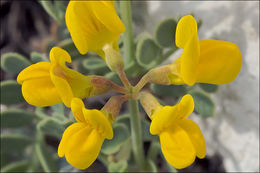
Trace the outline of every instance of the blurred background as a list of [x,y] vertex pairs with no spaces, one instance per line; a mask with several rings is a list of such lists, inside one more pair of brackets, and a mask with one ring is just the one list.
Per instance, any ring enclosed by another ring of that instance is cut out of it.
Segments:
[[[223,1],[219,2],[215,1],[198,1],[194,2],[186,1],[134,1],[132,5],[135,35],[145,31],[153,35],[154,29],[159,21],[169,17],[180,17],[192,13],[197,20],[201,20],[202,24],[199,31],[199,36],[200,40],[207,39],[216,39],[229,41],[238,45],[242,53],[243,61],[242,70],[234,82],[219,87],[218,92],[210,94],[216,105],[214,116],[210,118],[205,118],[195,115],[189,116],[199,125],[206,140],[207,146],[207,157],[203,160],[196,160],[196,164],[179,172],[192,171],[218,171],[235,172],[239,171],[246,172],[259,172],[259,1]],[[7,52],[15,52],[19,53],[25,57],[29,57],[32,51],[44,53],[48,44],[52,41],[56,39],[57,24],[45,11],[37,1],[9,1],[1,0],[1,24],[0,41],[1,55]],[[16,76],[5,72],[1,68],[1,81],[11,79],[15,80]],[[105,98],[94,100],[92,107],[101,107],[108,96],[104,96]],[[171,62],[181,54],[181,50],[177,50],[164,64]],[[32,109],[25,106],[18,105],[13,107],[17,108]],[[1,103],[1,111],[10,108]],[[54,140],[53,144],[57,145],[57,141]]]

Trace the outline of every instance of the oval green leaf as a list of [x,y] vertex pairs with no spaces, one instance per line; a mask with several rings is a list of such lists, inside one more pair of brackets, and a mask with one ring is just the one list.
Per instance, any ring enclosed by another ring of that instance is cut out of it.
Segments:
[[157,63],[157,62],[161,55],[162,50],[148,34],[144,33],[139,39],[137,45],[136,53],[137,63],[141,66],[147,69],[154,67]]
[[101,152],[108,155],[111,154],[118,152],[123,143],[127,140],[130,135],[130,134],[127,128],[124,124],[118,123],[116,123],[115,125],[114,123],[113,130],[114,135],[113,139],[109,140],[105,140],[102,146]]
[[191,91],[190,93],[192,96],[194,100],[195,104],[195,111],[204,118],[211,117],[214,115],[215,108],[215,104],[214,103],[208,94],[204,92],[198,91]]
[[163,85],[151,84],[151,88],[153,92],[160,96],[168,97],[166,96],[175,97],[179,97],[185,95],[187,92],[187,88],[183,85],[167,85],[169,86]]
[[94,73],[94,74],[98,74],[99,75],[104,74],[110,71],[103,59],[96,57],[92,57],[85,59],[82,61],[82,65],[85,69],[90,71]]
[[175,34],[177,23],[177,21],[173,18],[168,18],[164,20],[163,20],[159,23],[158,24],[155,30],[154,34],[155,40],[157,44],[164,48],[172,47],[175,46]]
[[9,80],[1,82],[0,86],[1,94],[1,101],[0,103],[3,104],[8,105],[21,103],[25,102],[25,101],[22,95],[21,89],[21,85],[19,85],[16,81],[12,80]]
[[24,151],[26,147],[30,145],[33,141],[28,137],[23,135],[17,134],[1,134],[0,139],[1,137],[1,153],[5,153],[20,152]]
[[218,89],[218,85],[210,84],[203,83],[199,83],[199,87],[205,91],[209,93],[213,93],[217,91]]
[[1,128],[17,128],[30,124],[35,117],[37,116],[30,112],[29,112],[19,109],[11,109],[1,112]]
[[7,72],[15,75],[19,73],[25,68],[31,65],[31,62],[28,60],[23,56],[17,53],[5,53],[7,54],[3,54],[1,58],[1,68],[5,71]]
[[34,63],[36,63],[44,61],[48,61],[48,59],[46,55],[38,52],[31,52],[30,57],[31,61]]

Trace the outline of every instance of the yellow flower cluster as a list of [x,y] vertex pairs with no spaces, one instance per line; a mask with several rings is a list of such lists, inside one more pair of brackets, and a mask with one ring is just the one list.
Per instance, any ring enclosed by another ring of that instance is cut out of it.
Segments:
[[[71,61],[69,54],[64,50],[55,46],[50,52],[50,62],[40,62],[32,65],[25,69],[18,75],[17,80],[22,86],[22,92],[25,99],[28,103],[37,106],[48,106],[64,102],[67,107],[71,107],[74,116],[77,121],[66,129],[62,137],[58,150],[59,157],[65,156],[66,160],[73,166],[80,169],[88,168],[97,158],[101,148],[102,144],[105,139],[112,139],[113,135],[111,115],[110,109],[106,106],[101,110],[89,110],[85,108],[81,99],[99,94],[109,89],[102,89],[102,92],[93,92],[103,87],[108,87],[101,82],[99,77],[98,80],[93,76],[86,76],[67,67],[65,63]],[[178,23],[176,31],[176,45],[183,50],[181,57],[169,65],[153,69],[150,72],[149,82],[164,84],[185,84],[192,85],[197,82],[215,84],[224,84],[233,81],[239,73],[242,63],[241,53],[236,45],[230,42],[214,40],[205,40],[199,41],[197,33],[197,24],[195,19],[190,15],[186,15]],[[154,135],[159,135],[162,151],[167,161],[173,166],[180,169],[188,166],[193,163],[195,158],[204,158],[206,154],[206,146],[204,138],[198,126],[191,120],[186,118],[193,112],[194,106],[194,102],[191,95],[186,95],[181,99],[180,103],[174,106],[162,106],[150,95],[142,94],[138,97],[142,105],[151,119],[150,133]],[[103,58],[111,69],[119,68],[116,63],[121,56],[119,51],[117,42],[121,33],[126,29],[116,13],[116,12],[112,1],[70,1],[68,5],[65,18],[67,26],[73,41],[81,54],[85,54],[89,51],[95,52]],[[121,89],[122,93],[129,94],[126,89]],[[115,98],[112,103],[117,104]],[[98,81],[99,85],[93,81]],[[113,59],[114,55],[118,57]],[[140,93],[133,93],[137,95]],[[122,102],[121,99],[118,104]]]

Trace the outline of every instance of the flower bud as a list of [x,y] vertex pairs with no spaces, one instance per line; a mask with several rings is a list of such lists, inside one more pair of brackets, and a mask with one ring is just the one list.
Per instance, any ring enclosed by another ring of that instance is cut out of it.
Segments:
[[149,82],[157,84],[166,85],[167,85],[173,84],[173,80],[175,85],[183,84],[183,82],[182,78],[179,77],[178,73],[176,73],[176,70],[178,70],[178,64],[170,64],[172,65],[167,65],[159,67],[152,69],[149,73]]
[[90,92],[90,96],[94,96],[102,94],[108,92],[108,91],[113,89],[113,88],[112,84],[110,80],[106,78],[101,76],[96,76],[94,75],[89,77],[91,77],[91,83],[93,86],[92,90]]
[[155,97],[151,94],[148,92],[141,92],[139,96],[141,105],[142,105],[145,111],[149,117],[151,120],[152,118],[153,114],[162,107]]
[[105,52],[105,57],[106,57],[105,59],[108,66],[112,71],[116,72],[121,71],[119,70],[124,68],[124,66],[123,59],[120,53],[121,52],[116,51],[113,47],[112,44],[106,44],[103,48],[104,54]]
[[120,95],[118,96],[114,96],[109,99],[109,100],[102,109],[101,111],[105,114],[110,122],[113,123],[117,116],[120,110],[122,103],[126,101],[128,98],[128,96],[124,95]]

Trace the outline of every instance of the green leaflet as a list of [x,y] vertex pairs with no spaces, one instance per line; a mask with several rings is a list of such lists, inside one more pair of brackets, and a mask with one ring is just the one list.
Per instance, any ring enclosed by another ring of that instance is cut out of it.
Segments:
[[82,66],[87,70],[93,73],[94,74],[99,75],[103,75],[109,72],[110,71],[103,59],[96,57],[89,57],[91,58],[84,59],[82,62]]
[[8,105],[21,103],[25,102],[25,101],[22,95],[21,89],[21,85],[19,85],[16,81],[12,80],[7,80],[2,82],[1,82],[0,86],[1,94],[1,101],[0,103],[3,104]]
[[17,128],[30,124],[32,122],[36,115],[30,112],[25,111],[20,109],[11,109],[1,112],[1,128]]
[[114,135],[113,139],[109,140],[105,140],[102,146],[102,148],[101,152],[108,155],[111,154],[118,152],[123,143],[129,138],[130,134],[129,130],[127,129],[126,125],[125,125],[121,123],[115,123],[113,127],[113,131]]
[[1,153],[21,152],[23,152],[27,146],[28,146],[33,143],[32,139],[26,136],[19,134],[1,134],[0,139],[1,137]]
[[30,57],[31,61],[34,63],[36,63],[44,61],[48,61],[48,59],[46,55],[38,52],[31,52]]
[[31,65],[31,62],[28,60],[23,56],[17,53],[6,53],[1,56],[1,68],[5,71],[12,74],[16,75],[22,71],[25,68]]
[[136,51],[136,56],[138,64],[143,67],[147,69],[151,68],[157,65],[157,61],[158,61],[161,55],[162,50],[161,49],[155,42],[147,33],[143,33],[138,40]]
[[177,23],[177,21],[173,18],[168,18],[164,20],[163,20],[159,23],[158,24],[155,30],[154,35],[155,40],[157,44],[164,48],[172,47],[175,46],[175,34]]
[[217,91],[219,87],[218,85],[210,84],[203,83],[199,83],[199,87],[205,91],[209,93],[212,93],[217,92]]
[[183,85],[167,85],[169,86],[163,85],[151,84],[151,88],[153,92],[160,96],[164,96],[166,97],[168,96],[173,97],[177,97],[184,96],[187,92],[187,88]]
[[207,93],[200,91],[198,91],[194,90],[196,91],[192,91],[188,93],[191,94],[194,100],[195,104],[195,111],[204,118],[211,117],[214,115],[215,108],[215,104],[214,103],[210,97]]

